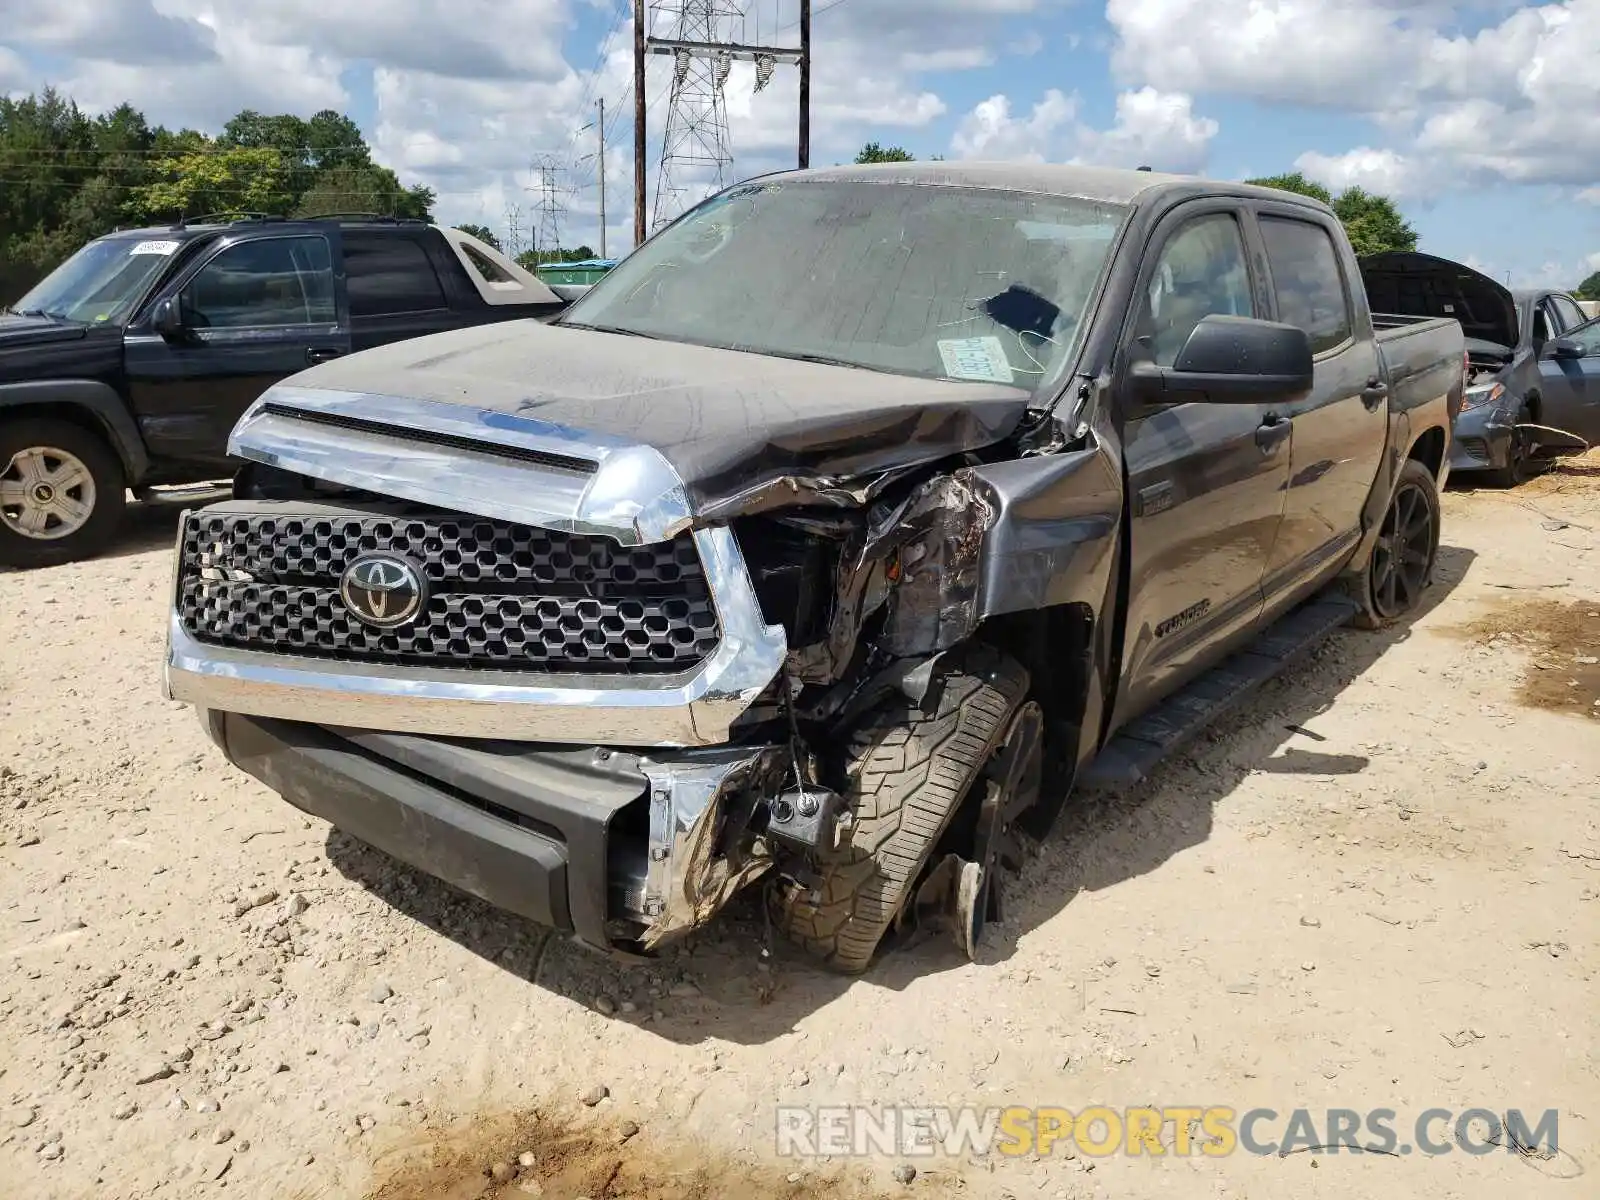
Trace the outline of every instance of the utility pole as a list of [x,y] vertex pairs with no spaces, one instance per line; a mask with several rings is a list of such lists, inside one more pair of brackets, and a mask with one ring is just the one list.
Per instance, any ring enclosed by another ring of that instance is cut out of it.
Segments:
[[605,142],[605,105],[603,96],[599,101],[597,132],[598,132],[598,173],[600,233],[599,256],[603,261],[607,256],[606,169]]
[[[642,89],[643,72],[637,61],[641,39],[647,52],[673,58],[673,80],[654,207],[656,228],[676,217],[690,175],[697,185],[708,167],[717,187],[724,186],[726,167],[732,162],[724,88],[733,61],[754,62],[757,93],[767,87],[777,63],[800,64],[804,54],[795,47],[752,45],[722,40],[718,33],[743,12],[728,0],[679,0],[671,7],[677,15],[675,38],[644,38],[643,19],[636,5],[636,93]],[[644,144],[645,119],[642,110],[636,114],[636,145]],[[809,158],[809,114],[803,116],[802,154]],[[636,177],[643,178],[642,150],[636,158]],[[809,101],[809,83],[803,83],[806,96]],[[805,10],[808,37],[809,4]],[[642,222],[642,206],[635,221]]]
[[800,0],[799,109],[798,148],[798,165],[800,169],[808,169],[810,154],[810,93],[811,71],[811,0]]
[[634,43],[634,101],[635,109],[634,160],[635,246],[642,244],[646,238],[646,158],[647,154],[646,41],[646,0],[635,0]]

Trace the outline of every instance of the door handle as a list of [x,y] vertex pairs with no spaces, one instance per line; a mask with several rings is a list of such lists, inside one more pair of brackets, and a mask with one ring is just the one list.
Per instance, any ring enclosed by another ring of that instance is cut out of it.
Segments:
[[1373,409],[1388,396],[1388,384],[1379,377],[1374,376],[1368,380],[1360,394],[1364,404],[1369,410]]
[[306,361],[311,364],[321,363],[340,356],[342,351],[331,348],[311,348],[306,351]]
[[1255,440],[1258,447],[1264,454],[1272,455],[1287,441],[1292,431],[1292,421],[1274,413],[1268,415],[1256,429]]

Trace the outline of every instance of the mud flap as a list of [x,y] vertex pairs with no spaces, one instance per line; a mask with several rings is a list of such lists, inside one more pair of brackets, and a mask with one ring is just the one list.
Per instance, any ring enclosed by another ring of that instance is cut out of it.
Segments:
[[1590,449],[1589,443],[1580,437],[1555,428],[1526,423],[1513,426],[1513,435],[1522,441],[1526,458],[1531,461],[1552,461],[1562,457],[1581,456]]

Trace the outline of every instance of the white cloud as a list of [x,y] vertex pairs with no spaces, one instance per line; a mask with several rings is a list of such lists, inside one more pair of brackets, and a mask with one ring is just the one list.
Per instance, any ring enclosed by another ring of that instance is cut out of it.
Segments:
[[1337,193],[1351,186],[1400,199],[1429,195],[1432,182],[1410,159],[1391,150],[1362,146],[1343,154],[1330,156],[1317,152],[1305,152],[1294,160],[1294,168]]
[[1043,161],[1050,157],[1062,134],[1072,128],[1077,110],[1077,99],[1051,88],[1026,117],[1013,117],[1010,98],[1002,94],[992,96],[976,105],[959,123],[951,142],[951,149],[956,158]]
[[1158,91],[1148,86],[1118,95],[1114,127],[1102,133],[1084,129],[1081,135],[1083,157],[1102,165],[1121,166],[1149,165],[1154,169],[1182,173],[1197,173],[1207,161],[1210,144],[1220,129],[1215,119],[1194,116],[1192,97],[1182,93]]
[[[1366,114],[1375,120],[1394,144],[1381,148],[1361,147],[1339,156],[1309,156],[1329,179],[1388,180],[1397,188],[1419,188],[1420,180],[1457,179],[1464,170],[1517,183],[1555,183],[1590,187],[1600,181],[1600,75],[1593,68],[1596,47],[1600,47],[1600,0],[1570,0],[1544,5],[1483,4],[1455,6],[1429,0],[1347,0],[1334,8],[1319,0],[1107,0],[1107,18],[1117,35],[1112,64],[1120,78],[1186,92],[1235,95],[1273,104],[1303,104]],[[1468,33],[1461,27],[1486,19],[1491,22]]]
[[1011,98],[1001,93],[982,101],[962,118],[951,141],[952,155],[961,158],[1079,161],[1126,167],[1146,165],[1156,169],[1187,173],[1198,171],[1205,162],[1211,141],[1219,130],[1216,120],[1194,115],[1191,97],[1147,87],[1119,94],[1116,101],[1116,118],[1110,130],[1096,130],[1079,119],[1079,100],[1056,89],[1049,90],[1025,115],[1013,115]]

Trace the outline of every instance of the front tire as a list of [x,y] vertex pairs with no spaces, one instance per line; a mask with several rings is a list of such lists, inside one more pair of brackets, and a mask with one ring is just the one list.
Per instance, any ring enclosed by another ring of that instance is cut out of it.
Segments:
[[1431,580],[1439,547],[1441,506],[1435,476],[1423,463],[1409,458],[1404,464],[1384,517],[1377,542],[1355,586],[1355,597],[1361,608],[1355,623],[1366,629],[1382,629],[1413,613]]
[[848,843],[818,862],[821,880],[815,892],[792,880],[780,879],[771,896],[774,925],[829,968],[845,975],[866,971],[881,941],[908,902],[937,842],[972,791],[1029,692],[1029,673],[1014,660],[989,647],[975,646],[933,683],[933,705],[927,710],[901,699],[870,715],[851,737],[847,754],[845,802],[852,815]]
[[70,422],[46,418],[27,418],[0,425],[0,565],[23,568],[57,565],[90,557],[105,548],[120,524],[126,501],[126,475],[114,451],[101,437]]
[[[1514,488],[1530,479],[1535,472],[1521,436],[1514,426],[1509,440],[1506,465],[1486,472],[1486,476],[1492,485],[1501,488]],[[1533,419],[1525,403],[1517,412],[1516,425],[1528,423]]]

